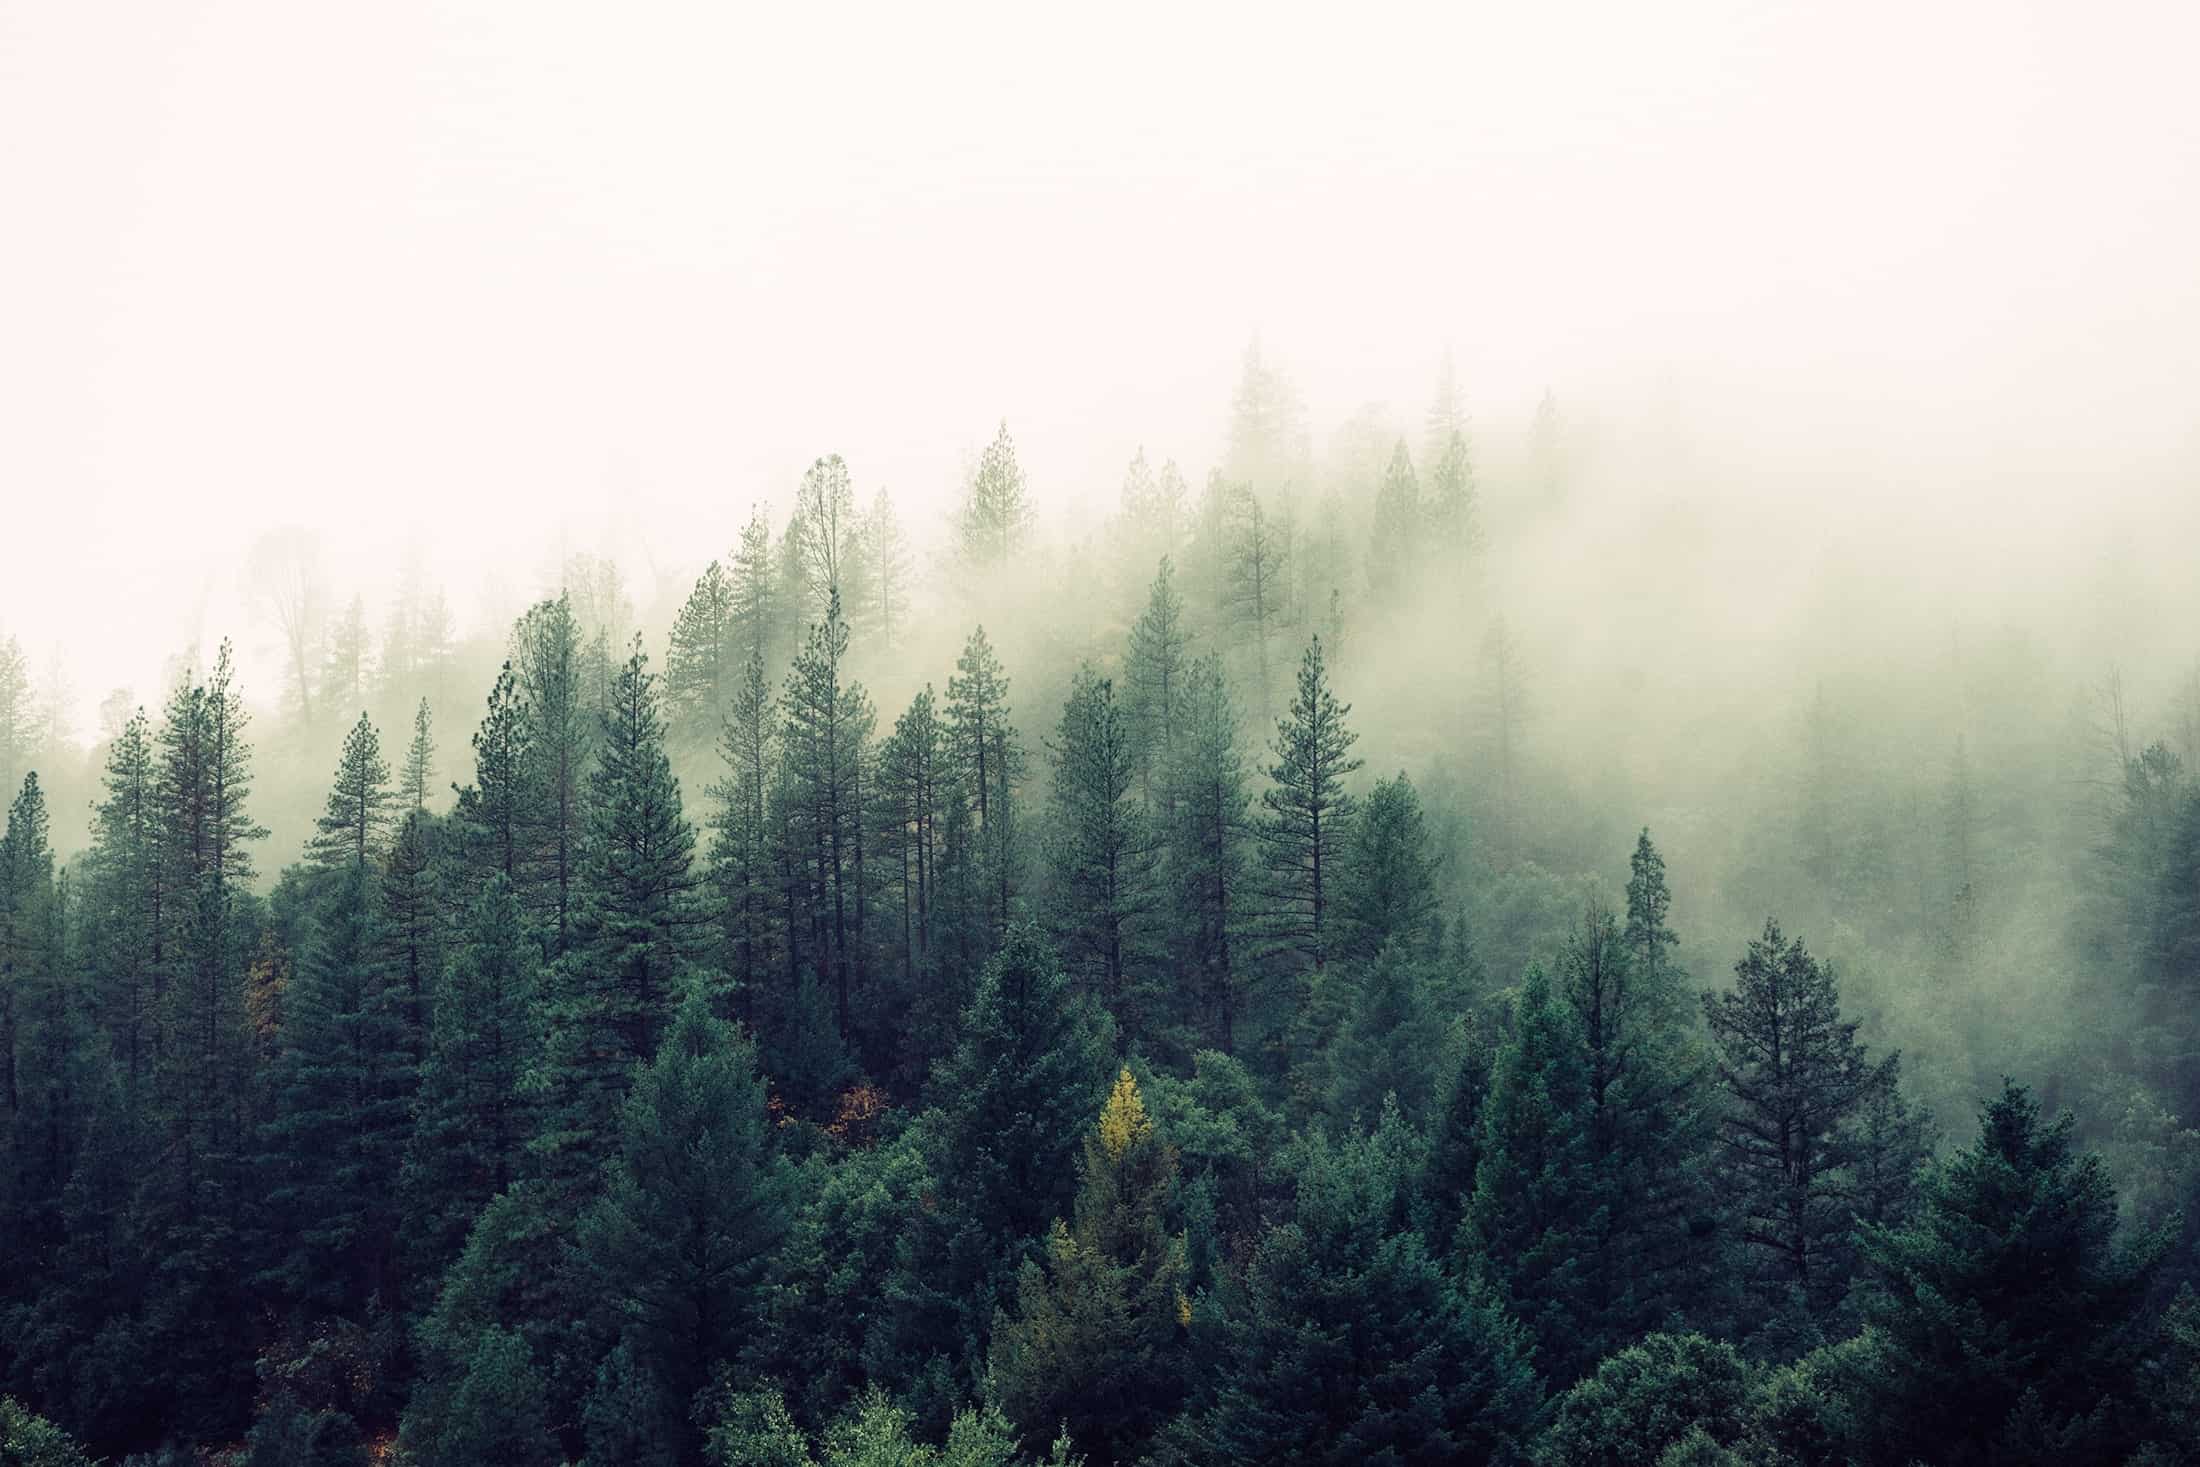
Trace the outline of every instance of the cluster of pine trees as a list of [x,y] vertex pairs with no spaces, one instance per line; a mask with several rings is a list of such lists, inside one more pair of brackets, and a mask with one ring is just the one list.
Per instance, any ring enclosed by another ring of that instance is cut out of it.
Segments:
[[[303,859],[263,879],[251,724],[228,647],[110,738],[87,851],[61,865],[38,773],[22,775],[0,857],[0,1460],[461,1464],[1558,1463],[2165,1463],[2200,1458],[2200,1311],[2177,1197],[2135,1219],[2082,1135],[2012,1080],[1982,1103],[1976,1135],[1943,1149],[1894,1052],[1872,1052],[1830,966],[1771,921],[1712,990],[1682,966],[1664,857],[1644,829],[1612,894],[1569,904],[1541,959],[1500,970],[1456,894],[1456,844],[1406,772],[1369,778],[1336,650],[1393,605],[1456,611],[1442,572],[1481,542],[1463,422],[1448,384],[1430,418],[1431,489],[1399,442],[1373,485],[1364,583],[1337,521],[1306,529],[1288,489],[1305,458],[1287,385],[1251,360],[1228,464],[1194,505],[1176,468],[1133,464],[1113,542],[1146,576],[1123,634],[1056,669],[1041,713],[982,625],[889,722],[858,679],[912,641],[909,553],[885,497],[862,513],[838,457],[812,465],[785,536],[757,518],[684,599],[661,666],[571,585],[515,622],[464,754],[439,749],[432,693],[388,736],[365,712],[341,736]],[[2200,1113],[2200,1037],[2189,979],[2200,959],[2200,796],[2173,754],[2131,754],[2092,909],[2105,1013],[2138,1007],[2116,1065],[2177,1116]],[[957,575],[998,575],[1031,546],[1029,494],[1005,428],[977,463],[951,537]],[[1486,745],[1478,872],[1494,872],[1527,820],[1500,740]],[[388,702],[364,683],[304,673],[285,704]],[[2145,1180],[2173,1194],[2199,1174],[2163,1162]],[[711,777],[685,790],[674,769],[707,751]]]

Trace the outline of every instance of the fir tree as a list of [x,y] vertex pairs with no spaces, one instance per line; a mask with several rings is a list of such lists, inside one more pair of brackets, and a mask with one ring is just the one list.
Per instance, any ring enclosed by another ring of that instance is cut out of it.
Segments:
[[522,886],[549,927],[552,955],[561,957],[572,945],[578,879],[587,827],[587,772],[592,754],[589,667],[581,626],[568,595],[539,603],[523,616],[513,631],[511,663],[526,731],[523,816],[527,847]]
[[967,488],[954,526],[956,551],[968,572],[986,573],[1008,563],[1028,535],[1032,517],[1026,482],[1004,419],[994,439],[983,452]]
[[429,702],[424,696],[419,701],[414,714],[413,731],[400,775],[398,790],[399,796],[414,812],[425,812],[434,775],[434,758],[436,750],[432,732],[432,720]]
[[1334,941],[1332,912],[1342,855],[1357,805],[1342,782],[1363,764],[1348,754],[1358,736],[1344,725],[1351,706],[1339,702],[1328,684],[1320,639],[1315,637],[1304,654],[1291,710],[1278,722],[1273,748],[1276,760],[1269,771],[1274,785],[1261,796],[1266,815],[1259,831],[1270,882],[1271,936],[1318,972],[1325,966]]
[[704,736],[714,735],[727,710],[737,665],[732,633],[733,590],[717,560],[710,561],[674,620],[666,659],[665,694],[669,723],[680,732]]
[[1165,1418],[1183,1372],[1176,1358],[1179,1333],[1189,1321],[1184,1240],[1168,1231],[1163,1218],[1177,1175],[1177,1154],[1157,1137],[1129,1069],[1122,1069],[1094,1130],[1086,1139],[1073,1225],[1056,1219],[1043,1262],[1026,1260],[1019,1275],[1016,1316],[996,1323],[989,1372],[1005,1413],[1035,1434],[1057,1423],[1098,1462],[1127,1461]]
[[1072,969],[1118,1018],[1125,1043],[1138,1039],[1151,1021],[1133,991],[1133,977],[1145,957],[1147,921],[1159,899],[1154,880],[1155,845],[1143,809],[1134,798],[1133,734],[1110,680],[1099,677],[1088,664],[1077,672],[1062,714],[1057,741],[1052,746],[1055,838],[1050,852],[1058,941]]
[[1170,811],[1170,779],[1177,735],[1184,719],[1191,663],[1182,599],[1175,588],[1173,562],[1164,554],[1154,578],[1146,605],[1132,629],[1125,663],[1126,707],[1135,737],[1135,753],[1144,801],[1168,819]]
[[844,1041],[854,1032],[853,993],[864,978],[862,935],[866,926],[862,801],[864,760],[876,716],[860,684],[846,679],[843,668],[851,638],[836,590],[829,595],[824,620],[815,625],[788,678],[783,703],[786,713],[784,741],[802,839],[815,977],[834,992],[837,1027]]
[[476,762],[476,782],[457,791],[454,819],[460,831],[467,864],[478,876],[499,875],[517,886],[527,875],[529,776],[532,766],[528,727],[511,662],[505,662],[490,693],[485,715],[472,740]]
[[1337,870],[1337,905],[1338,951],[1369,960],[1394,941],[1409,955],[1432,954],[1441,929],[1435,879],[1440,860],[1429,852],[1429,839],[1420,799],[1402,771],[1392,779],[1378,782],[1351,826],[1344,859]]
[[725,773],[708,791],[715,804],[710,855],[710,879],[722,919],[728,969],[735,984],[737,1011],[755,1026],[766,1012],[759,998],[766,979],[775,969],[781,937],[774,915],[771,825],[768,806],[773,770],[777,763],[773,702],[766,679],[761,648],[749,646],[718,746]]
[[323,815],[317,819],[313,850],[318,860],[329,869],[366,870],[380,862],[393,801],[387,764],[381,757],[378,733],[364,713],[347,735]]
[[1234,1052],[1243,1003],[1242,949],[1238,940],[1253,914],[1246,852],[1252,832],[1238,714],[1219,659],[1209,655],[1189,669],[1177,756],[1168,775],[1174,817],[1168,825],[1165,865],[1177,928],[1175,947],[1180,971],[1195,974],[1210,1038],[1225,1054]]
[[980,845],[988,923],[996,934],[1003,931],[1009,919],[1015,886],[1014,795],[1023,767],[1023,750],[1012,724],[1006,674],[980,625],[967,641],[947,690],[947,721],[952,755],[963,798],[976,813],[974,834]]
[[1404,441],[1400,439],[1395,448],[1376,495],[1368,563],[1370,583],[1379,599],[1395,600],[1407,597],[1417,588],[1419,560],[1427,548],[1428,526],[1420,488]]

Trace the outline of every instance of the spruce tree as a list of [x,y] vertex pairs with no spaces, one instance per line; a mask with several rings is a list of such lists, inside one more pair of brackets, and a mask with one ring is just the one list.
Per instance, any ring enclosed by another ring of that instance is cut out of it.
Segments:
[[1169,817],[1176,737],[1184,720],[1191,663],[1184,604],[1176,588],[1172,561],[1163,555],[1144,608],[1132,629],[1125,659],[1125,706],[1133,728],[1135,755],[1144,801],[1165,820]]
[[765,1318],[769,1263],[790,1222],[789,1175],[777,1152],[752,1045],[712,1014],[702,995],[691,995],[678,1012],[655,1059],[638,1076],[620,1114],[618,1146],[608,1168],[604,1194],[580,1223],[578,1258],[605,1327],[632,1361],[632,1370],[656,1388],[644,1398],[671,1406],[670,1418],[640,1423],[645,1435],[668,1446],[690,1443],[677,1460],[691,1456],[695,1437],[686,1406],[723,1364],[733,1361]]
[[436,746],[433,738],[431,709],[428,700],[423,696],[415,707],[413,731],[399,777],[398,794],[404,805],[415,811],[425,812],[433,782]]
[[1027,538],[1032,517],[1025,476],[1016,459],[1014,447],[1004,419],[995,437],[982,454],[967,489],[954,526],[957,555],[968,573],[987,573],[1007,564]]
[[389,770],[380,753],[379,736],[364,712],[347,735],[323,814],[316,819],[313,853],[325,868],[365,871],[380,864],[394,796],[388,786]]
[[1155,843],[1143,808],[1135,799],[1134,735],[1110,679],[1102,678],[1087,663],[1076,672],[1051,751],[1055,826],[1050,855],[1057,941],[1074,975],[1117,1016],[1122,1042],[1136,1042],[1161,1016],[1145,1012],[1147,995],[1133,991],[1148,957],[1148,921],[1159,901],[1154,874]]
[[1344,724],[1351,707],[1338,701],[1328,684],[1319,636],[1312,639],[1302,660],[1295,696],[1287,714],[1277,722],[1270,775],[1274,785],[1261,796],[1266,815],[1259,829],[1269,879],[1270,937],[1318,973],[1326,964],[1335,941],[1333,913],[1342,856],[1358,804],[1343,784],[1364,762],[1348,754],[1358,736]]
[[762,1025],[769,1010],[762,1000],[765,986],[777,968],[783,939],[774,904],[773,841],[768,805],[777,754],[773,701],[765,676],[762,650],[753,644],[747,649],[718,747],[725,773],[708,791],[715,805],[709,861],[711,887],[721,916],[727,970],[735,984],[735,1010],[752,1026]]
[[534,605],[514,627],[511,660],[525,730],[523,784],[527,796],[519,805],[526,842],[522,887],[549,929],[552,956],[563,956],[572,946],[578,880],[587,827],[587,774],[593,750],[589,663],[581,626],[567,595]]
[[433,1018],[402,1175],[408,1263],[416,1279],[436,1279],[457,1256],[484,1204],[518,1179],[525,1146],[535,1131],[535,1094],[528,1080],[541,1058],[544,977],[539,948],[509,879],[495,872],[469,904],[449,956],[433,986]]
[[1015,789],[1023,771],[1023,748],[1014,729],[1007,700],[1009,681],[981,626],[968,639],[947,688],[947,721],[952,755],[962,797],[977,815],[972,832],[978,843],[987,921],[995,934],[1003,933],[1010,917],[1014,895],[1017,852],[1014,837]]
[[166,865],[161,858],[162,834],[158,825],[155,751],[150,723],[140,708],[124,724],[109,749],[103,779],[104,796],[94,808],[92,853],[87,864],[86,903],[90,969],[98,986],[94,1001],[99,1023],[107,1036],[131,1097],[142,1097],[155,1063],[162,981]]
[[1932,1177],[1916,1217],[1900,1226],[1866,1225],[1861,1248],[1880,1284],[1865,1306],[1872,1328],[1853,1357],[1854,1420],[1863,1428],[1868,1462],[1928,1461],[1953,1467],[2013,1461],[2121,1461],[2136,1444],[2129,1403],[2144,1335],[2140,1323],[2143,1298],[2172,1236],[2163,1229],[2119,1239],[2115,1189],[2099,1159],[2075,1153],[2071,1118],[2043,1124],[2037,1104],[2023,1087],[2009,1082],[1983,1110],[1978,1139]]
[[1176,928],[1174,945],[1179,971],[1194,975],[1210,1041],[1227,1054],[1234,1052],[1244,1007],[1245,957],[1240,939],[1255,912],[1247,867],[1252,828],[1238,713],[1219,659],[1209,654],[1193,664],[1188,673],[1181,734],[1168,778],[1174,815],[1166,828],[1165,870]]
[[458,790],[454,811],[466,865],[477,878],[500,874],[518,890],[528,871],[529,778],[532,766],[528,726],[511,663],[505,662],[490,693],[484,718],[472,738],[476,764],[474,783]]
[[782,702],[787,716],[783,738],[802,838],[815,978],[833,992],[838,1031],[845,1042],[854,1032],[853,993],[865,977],[866,892],[864,882],[863,767],[876,716],[863,689],[844,675],[850,635],[837,590],[828,594],[824,620],[813,626],[788,678]]
[[995,1324],[989,1376],[1005,1413],[1034,1436],[1057,1424],[1097,1462],[1129,1461],[1170,1410],[1184,1374],[1177,1338],[1189,1319],[1184,1238],[1169,1231],[1164,1219],[1177,1174],[1177,1154],[1156,1135],[1131,1073],[1123,1068],[1093,1132],[1086,1139],[1073,1224],[1056,1219],[1042,1263],[1027,1259],[1019,1273],[1015,1314]]
[[713,737],[726,712],[733,686],[738,657],[732,635],[733,590],[717,560],[710,561],[674,620],[665,665],[665,699],[668,723],[682,735]]
[[1419,483],[1404,441],[1398,440],[1375,497],[1368,566],[1370,584],[1379,599],[1393,601],[1409,597],[1418,585],[1420,560],[1428,547],[1428,526]]
[[1441,930],[1436,880],[1439,858],[1430,853],[1426,821],[1415,788],[1402,771],[1392,779],[1377,782],[1351,826],[1343,860],[1336,872],[1338,951],[1369,960],[1394,941],[1406,955],[1432,955]]

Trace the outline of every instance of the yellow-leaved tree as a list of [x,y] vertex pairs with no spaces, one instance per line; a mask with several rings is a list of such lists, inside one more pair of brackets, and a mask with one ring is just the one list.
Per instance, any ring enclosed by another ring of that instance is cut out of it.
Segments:
[[1130,1460],[1177,1403],[1183,1370],[1170,1356],[1179,1346],[1188,1317],[1185,1241],[1166,1226],[1166,1210],[1178,1173],[1178,1155],[1157,1136],[1130,1070],[1123,1068],[1085,1145],[1073,1221],[1055,1220],[1042,1260],[1027,1260],[1019,1272],[1015,1315],[997,1314],[990,1357],[991,1386],[1001,1408],[1030,1438],[1044,1440],[1061,1426],[1095,1465]]

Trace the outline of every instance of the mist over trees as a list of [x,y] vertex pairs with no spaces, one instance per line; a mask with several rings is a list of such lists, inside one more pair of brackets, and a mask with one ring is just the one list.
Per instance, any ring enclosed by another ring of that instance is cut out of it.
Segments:
[[1912,646],[1913,601],[1866,605],[1838,574],[1768,651],[1708,586],[1742,535],[1624,467],[1591,417],[1546,392],[1528,422],[1484,424],[1447,356],[1406,424],[1370,409],[1323,434],[1271,345],[1249,347],[1210,470],[1135,446],[1115,497],[1065,537],[1002,421],[934,523],[827,452],[769,505],[698,507],[680,573],[564,553],[513,615],[464,625],[415,560],[392,569],[387,606],[331,583],[309,532],[255,528],[239,555],[271,682],[247,689],[231,643],[178,647],[162,687],[103,698],[96,744],[72,737],[69,686],[0,634],[0,1457],[30,1461],[532,1463],[2172,1463],[2200,1456],[2200,675],[2160,627],[2118,645],[2000,625]]

